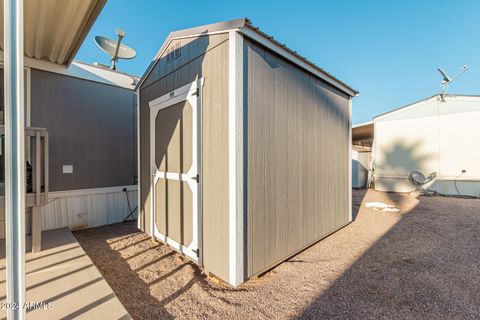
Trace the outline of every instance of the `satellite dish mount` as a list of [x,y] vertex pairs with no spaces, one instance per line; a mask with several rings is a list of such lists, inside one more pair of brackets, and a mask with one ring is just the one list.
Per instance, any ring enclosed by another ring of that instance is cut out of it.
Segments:
[[118,54],[122,39],[123,39],[126,34],[125,33],[123,30],[117,28],[116,31],[118,37],[114,55],[111,60],[111,68],[114,70],[116,70],[116,64],[118,60]]
[[121,43],[126,34],[122,29],[116,29],[117,41],[101,36],[96,36],[95,41],[99,48],[111,56],[111,70],[116,70],[117,69],[116,65],[119,59],[133,59],[136,55],[136,51]]
[[458,74],[452,78],[447,75],[445,71],[441,68],[439,68],[437,69],[442,76],[443,78],[441,84],[442,88],[442,92],[441,97],[442,97],[442,101],[445,101],[445,97],[448,87],[448,85],[458,78],[461,75],[468,70],[468,66],[466,65],[464,65]]

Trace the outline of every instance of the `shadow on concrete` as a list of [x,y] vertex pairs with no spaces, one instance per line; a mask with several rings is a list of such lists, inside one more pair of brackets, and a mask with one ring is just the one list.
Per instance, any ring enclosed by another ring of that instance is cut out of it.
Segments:
[[[93,317],[111,308],[115,308],[115,311],[109,312],[113,316],[128,318],[126,311],[122,308],[115,295],[98,272],[90,259],[81,248],[72,233],[66,228],[59,229],[42,232],[43,251],[36,253],[26,253],[26,295],[27,301],[34,302],[38,304],[51,304],[51,308],[46,309],[30,307],[26,310],[28,317],[33,319],[48,318],[71,319],[78,316]],[[6,297],[5,282],[5,258],[0,259],[2,281],[0,281],[0,301],[4,301]],[[5,319],[4,315],[0,311],[0,319]],[[4,251],[4,239],[0,243]]]

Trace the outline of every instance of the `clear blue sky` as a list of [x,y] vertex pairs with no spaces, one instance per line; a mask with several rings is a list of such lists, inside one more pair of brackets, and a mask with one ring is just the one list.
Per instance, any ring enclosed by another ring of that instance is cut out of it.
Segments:
[[76,57],[80,61],[109,63],[108,56],[97,48],[92,38],[96,35],[115,37],[115,27],[121,27],[127,34],[124,43],[136,49],[139,55],[133,60],[119,61],[119,69],[138,75],[142,74],[170,31],[242,17],[249,17],[255,25],[359,91],[361,95],[353,100],[353,123],[369,121],[373,116],[440,92],[440,77],[436,69],[440,65],[450,74],[454,74],[466,63],[471,68],[449,88],[449,93],[480,94],[480,1],[425,0],[421,1],[346,1],[306,1],[302,0],[288,1],[207,1],[165,1],[161,0],[149,1],[109,0]]

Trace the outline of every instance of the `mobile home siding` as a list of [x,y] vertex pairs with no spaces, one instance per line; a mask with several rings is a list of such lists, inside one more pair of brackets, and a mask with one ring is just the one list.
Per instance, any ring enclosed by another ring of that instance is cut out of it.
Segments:
[[480,98],[473,96],[463,96],[447,95],[443,102],[438,95],[375,118],[375,188],[381,191],[410,192],[417,189],[409,180],[410,171],[418,170],[426,176],[435,171],[438,176],[430,183],[425,186],[430,190],[444,194],[480,196],[480,154],[474,146],[480,138],[478,127],[480,120]]
[[247,277],[258,274],[331,233],[349,222],[349,190],[350,186],[349,167],[349,132],[350,128],[349,107],[349,97],[317,78],[286,61],[267,49],[247,40],[244,52],[248,101],[246,109],[248,122],[247,173]]
[[140,200],[140,224],[143,230],[150,232],[150,190],[151,176],[149,160],[150,147],[149,136],[149,102],[177,88],[190,83],[201,77],[205,79],[202,95],[202,171],[201,180],[202,184],[203,218],[203,256],[205,269],[224,279],[228,278],[228,99],[228,34],[219,34],[172,41],[171,46],[180,41],[181,54],[178,58],[167,64],[164,54],[160,59],[140,88],[140,133],[141,137],[140,148],[141,191]]
[[[135,93],[131,90],[49,72],[31,69],[31,126],[48,128],[50,151],[49,155],[50,191],[58,191],[97,188],[127,185],[133,185],[136,173],[136,128]],[[73,174],[62,174],[62,165],[73,165]]]

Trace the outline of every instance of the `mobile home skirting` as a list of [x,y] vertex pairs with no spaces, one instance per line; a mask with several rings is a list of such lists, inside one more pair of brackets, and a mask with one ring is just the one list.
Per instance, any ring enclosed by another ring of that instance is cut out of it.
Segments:
[[[41,208],[42,222],[41,230],[44,231],[66,227],[73,230],[95,227],[121,222],[129,215],[130,211],[137,207],[137,185],[115,187],[51,192],[49,196],[50,202],[45,206]],[[4,238],[5,234],[4,225],[4,209],[0,207],[0,238]],[[26,212],[27,216],[26,234],[31,234],[31,217],[32,211],[29,207]],[[122,190],[127,188],[127,192]],[[131,203],[129,208],[128,201]]]

